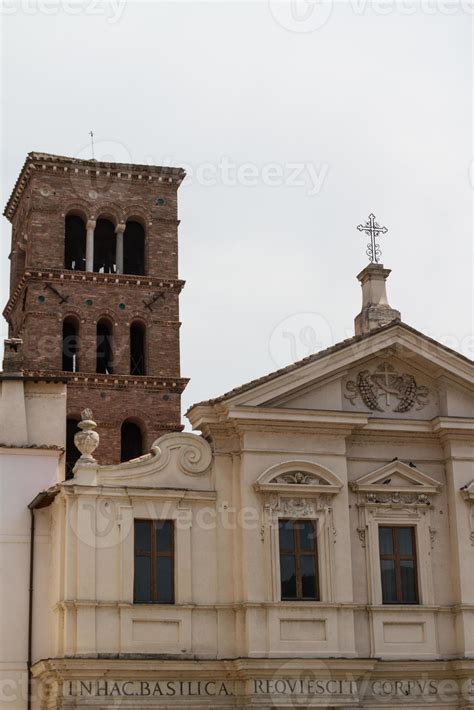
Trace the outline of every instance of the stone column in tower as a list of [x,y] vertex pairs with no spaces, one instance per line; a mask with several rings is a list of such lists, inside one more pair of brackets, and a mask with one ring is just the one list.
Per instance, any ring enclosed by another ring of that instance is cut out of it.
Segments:
[[94,233],[96,222],[94,219],[88,219],[86,226],[87,231],[86,236],[86,271],[93,271],[94,255]]
[[122,274],[123,272],[123,260],[124,232],[126,227],[125,223],[118,223],[115,229],[116,237],[116,269],[117,273]]

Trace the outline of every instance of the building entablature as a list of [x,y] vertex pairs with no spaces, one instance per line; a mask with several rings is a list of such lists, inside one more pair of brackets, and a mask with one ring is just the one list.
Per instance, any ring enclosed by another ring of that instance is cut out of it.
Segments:
[[33,673],[41,684],[41,695],[55,700],[62,708],[98,702],[104,709],[126,701],[127,706],[139,703],[141,708],[170,708],[207,707],[231,709],[243,706],[269,708],[287,707],[296,703],[306,708],[329,707],[405,707],[409,709],[428,703],[431,707],[467,708],[472,696],[473,662],[461,660],[404,662],[373,659],[336,658],[324,659],[287,659],[244,658],[196,661],[192,659],[161,658],[151,656],[143,658],[49,659],[34,664]]
[[346,436],[356,430],[363,428],[368,423],[368,416],[362,413],[337,412],[332,410],[299,410],[279,408],[245,406],[245,405],[229,407],[221,405],[215,407],[207,407],[199,405],[192,409],[190,417],[194,428],[207,433],[213,438],[214,432],[226,431],[242,437],[246,432],[259,431],[274,431],[285,430],[290,431],[294,428],[315,433],[319,432],[336,436]]

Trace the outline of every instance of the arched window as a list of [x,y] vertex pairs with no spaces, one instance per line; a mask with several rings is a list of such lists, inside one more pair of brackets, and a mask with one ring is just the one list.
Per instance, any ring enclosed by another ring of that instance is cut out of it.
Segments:
[[86,264],[86,229],[83,219],[76,215],[72,214],[65,217],[65,254],[64,261],[65,269],[84,271]]
[[139,425],[133,421],[126,420],[122,423],[121,430],[121,462],[128,461],[143,455],[143,438],[141,429]]
[[113,348],[112,325],[108,319],[103,318],[98,321],[97,326],[96,351],[96,372],[103,374],[113,374]]
[[62,371],[77,372],[79,369],[78,355],[79,357],[79,324],[76,318],[72,317],[66,317],[63,322],[62,343]]
[[94,255],[93,268],[94,272],[107,273],[116,273],[116,237],[114,225],[109,219],[97,219],[94,234]]
[[133,322],[130,327],[130,374],[134,375],[143,376],[146,374],[145,363],[145,328],[143,324],[139,322]]
[[66,441],[65,464],[65,476],[67,480],[73,477],[72,469],[81,455],[74,442],[74,437],[78,429],[79,418],[75,417],[68,417],[66,423]]
[[125,274],[143,275],[145,273],[144,266],[145,231],[142,225],[135,221],[127,221],[124,233],[123,269]]

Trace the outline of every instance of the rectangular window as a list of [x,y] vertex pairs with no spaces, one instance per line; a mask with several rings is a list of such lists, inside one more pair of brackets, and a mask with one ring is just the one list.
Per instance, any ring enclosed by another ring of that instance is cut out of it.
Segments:
[[281,594],[281,600],[296,600],[319,601],[318,559],[317,554],[316,522],[309,520],[286,520],[280,519],[279,526],[280,572]]
[[379,540],[382,592],[382,599],[384,604],[418,604],[418,590],[415,531],[414,527],[401,527],[397,526],[391,527],[379,526]]
[[134,597],[134,603],[151,603],[174,604],[174,525],[172,520],[135,520],[134,526],[135,542]]

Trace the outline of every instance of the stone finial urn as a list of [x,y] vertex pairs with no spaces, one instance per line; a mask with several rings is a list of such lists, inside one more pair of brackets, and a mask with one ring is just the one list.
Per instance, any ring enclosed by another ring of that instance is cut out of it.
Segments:
[[81,414],[81,422],[78,423],[78,426],[81,431],[77,432],[74,437],[74,442],[77,448],[82,453],[77,463],[86,464],[93,464],[97,463],[92,455],[99,444],[99,434],[95,431],[97,424],[92,418],[92,411],[89,409],[85,409]]

